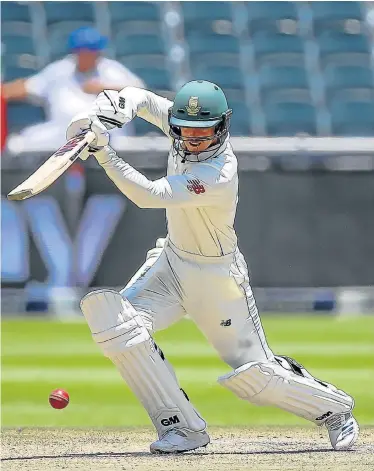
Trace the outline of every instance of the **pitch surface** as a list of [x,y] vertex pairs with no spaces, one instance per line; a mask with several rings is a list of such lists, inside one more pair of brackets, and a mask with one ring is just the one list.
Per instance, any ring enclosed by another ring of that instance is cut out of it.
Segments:
[[174,456],[154,455],[149,454],[149,444],[154,438],[154,433],[149,429],[106,429],[101,431],[96,429],[4,429],[2,436],[2,471],[63,471],[116,470],[168,471],[187,470],[221,471],[250,470],[280,470],[295,471],[304,470],[345,471],[352,470],[361,471],[374,469],[374,428],[367,428],[363,430],[356,445],[352,450],[344,452],[336,452],[331,449],[325,428],[274,428],[214,428],[210,430],[212,443],[202,450]]

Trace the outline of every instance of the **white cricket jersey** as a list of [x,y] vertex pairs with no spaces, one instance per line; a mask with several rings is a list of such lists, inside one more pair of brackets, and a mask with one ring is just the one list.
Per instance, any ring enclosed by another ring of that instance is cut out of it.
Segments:
[[99,57],[97,61],[96,68],[86,73],[79,72],[76,67],[76,59],[74,55],[69,55],[61,60],[56,61],[50,64],[38,73],[27,79],[25,83],[26,89],[29,94],[42,99],[46,102],[49,121],[58,122],[65,126],[69,123],[72,117],[90,107],[94,98],[94,95],[86,93],[81,88],[85,81],[96,79],[108,86],[117,86],[130,85],[140,87],[144,86],[142,81],[128,69],[118,62],[104,57]]
[[[116,155],[115,151],[108,146],[96,154],[96,158],[107,174],[120,190],[124,194],[138,206],[144,208],[166,208],[169,241],[181,250],[193,254],[211,257],[221,256],[234,252],[237,245],[237,237],[233,226],[236,211],[238,190],[237,159],[227,138],[218,151],[210,152],[215,155],[202,162],[183,162],[172,147],[169,153],[167,176],[157,180],[151,181]],[[119,93],[125,98],[125,112],[131,118],[136,115],[159,127],[169,138],[168,109],[172,106],[172,102],[149,91],[128,86]]]

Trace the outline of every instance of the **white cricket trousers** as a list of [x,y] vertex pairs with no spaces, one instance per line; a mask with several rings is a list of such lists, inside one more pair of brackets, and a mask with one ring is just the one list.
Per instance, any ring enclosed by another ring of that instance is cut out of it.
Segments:
[[[187,253],[177,248],[167,239],[158,239],[155,249],[148,252],[147,261],[134,276],[121,292],[122,296],[126,297],[143,318],[148,331],[153,332],[164,329],[187,314],[192,319],[224,361],[234,369],[252,361],[273,360],[274,356],[267,343],[249,281],[247,266],[243,257],[238,248],[235,253],[219,257],[205,257]],[[183,337],[180,342],[183,351]]]

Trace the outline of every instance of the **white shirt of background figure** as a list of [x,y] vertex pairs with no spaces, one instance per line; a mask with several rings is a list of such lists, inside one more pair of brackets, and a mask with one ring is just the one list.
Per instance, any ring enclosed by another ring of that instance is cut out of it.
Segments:
[[[93,28],[89,27],[83,27],[71,33],[68,41],[71,54],[48,65],[38,73],[28,78],[6,83],[3,87],[4,98],[8,101],[29,99],[44,106],[48,122],[32,125],[22,130],[19,136],[10,137],[8,141],[8,147],[11,152],[19,152],[25,149],[37,150],[38,146],[42,147],[49,146],[52,150],[64,144],[66,128],[73,116],[89,108],[98,93],[107,88],[119,90],[125,86],[145,87],[143,81],[118,61],[107,58],[100,55],[106,44],[106,38]],[[133,128],[113,131],[115,135],[133,134]]]

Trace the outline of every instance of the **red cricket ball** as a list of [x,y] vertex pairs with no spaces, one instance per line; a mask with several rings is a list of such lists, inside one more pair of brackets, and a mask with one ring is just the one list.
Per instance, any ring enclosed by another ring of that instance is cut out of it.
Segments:
[[51,392],[49,396],[49,402],[52,407],[56,409],[62,409],[66,407],[69,403],[69,394],[65,391],[61,389],[56,389]]

